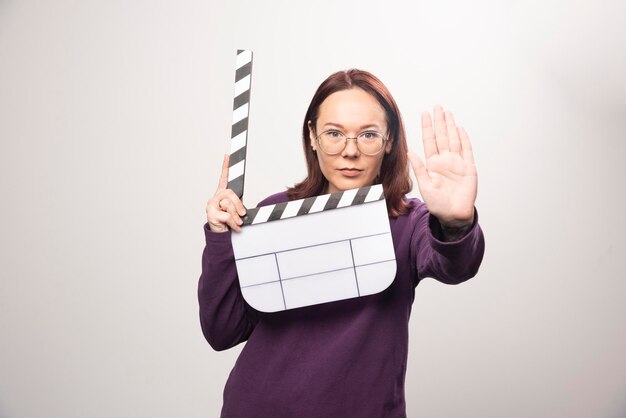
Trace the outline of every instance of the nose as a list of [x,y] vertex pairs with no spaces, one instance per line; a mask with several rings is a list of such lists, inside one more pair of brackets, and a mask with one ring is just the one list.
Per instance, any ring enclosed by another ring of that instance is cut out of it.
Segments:
[[360,154],[360,152],[357,145],[357,138],[346,138],[346,145],[343,151],[342,152],[342,156],[345,157],[358,157]]

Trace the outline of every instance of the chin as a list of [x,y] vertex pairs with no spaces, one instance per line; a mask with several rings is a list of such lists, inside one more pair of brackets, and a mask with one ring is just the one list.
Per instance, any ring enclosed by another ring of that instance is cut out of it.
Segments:
[[373,184],[373,182],[368,182],[361,179],[338,179],[337,181],[329,182],[329,188],[333,187],[338,190],[342,191],[359,188]]

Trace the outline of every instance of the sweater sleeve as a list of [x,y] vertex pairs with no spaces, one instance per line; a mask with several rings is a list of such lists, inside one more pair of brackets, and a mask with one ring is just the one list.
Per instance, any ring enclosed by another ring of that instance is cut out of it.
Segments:
[[200,320],[202,330],[205,337],[213,349],[220,351],[227,349],[247,340],[258,321],[258,313],[245,302],[240,289],[231,241],[231,232],[217,233],[211,231],[206,223],[204,229],[206,243],[202,257],[202,270],[198,286],[198,293]]
[[463,237],[455,241],[443,241],[440,225],[437,219],[428,212],[423,204],[413,213],[414,217],[415,226],[411,240],[411,247],[417,273],[417,281],[426,277],[430,277],[447,284],[459,284],[475,276],[482,261],[485,246],[483,233],[478,223],[478,214],[476,210],[474,220],[471,227]]

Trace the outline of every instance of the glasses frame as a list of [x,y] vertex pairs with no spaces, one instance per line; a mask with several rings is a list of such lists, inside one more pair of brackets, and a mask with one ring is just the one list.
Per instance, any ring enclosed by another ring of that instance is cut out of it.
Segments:
[[[325,154],[330,155],[337,155],[342,153],[346,148],[349,140],[354,140],[356,146],[360,153],[369,156],[375,156],[379,154],[384,150],[386,142],[389,140],[389,136],[384,134],[381,132],[373,130],[366,130],[360,133],[359,133],[357,137],[349,137],[344,133],[337,129],[328,129],[316,136],[316,141],[319,147]],[[365,152],[361,150],[359,146],[359,141],[358,139],[362,134],[369,132],[380,134],[383,138],[383,142],[381,147],[376,153],[370,154]],[[327,152],[323,148],[320,141],[321,136],[331,131],[338,132],[345,137],[343,148],[339,151],[334,153]]]

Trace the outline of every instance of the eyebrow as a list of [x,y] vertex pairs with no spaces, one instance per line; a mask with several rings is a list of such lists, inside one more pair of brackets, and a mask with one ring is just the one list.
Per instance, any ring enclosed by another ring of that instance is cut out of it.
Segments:
[[[383,131],[382,130],[380,126],[376,124],[367,124],[362,126],[357,130],[361,131],[373,128],[376,129]],[[323,125],[323,129],[324,128],[329,126],[334,127],[341,129],[345,129],[346,128],[342,125],[338,123],[330,122],[328,122]]]

